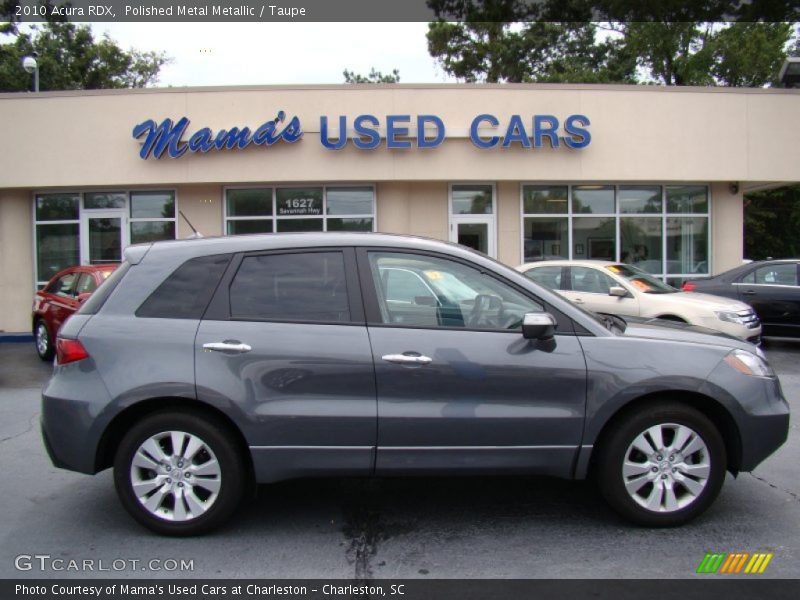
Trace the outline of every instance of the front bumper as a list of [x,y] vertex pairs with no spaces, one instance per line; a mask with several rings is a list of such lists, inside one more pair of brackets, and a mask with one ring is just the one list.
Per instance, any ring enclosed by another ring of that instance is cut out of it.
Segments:
[[752,377],[739,373],[722,362],[712,373],[699,391],[717,399],[724,404],[733,418],[739,435],[739,454],[737,467],[739,471],[751,471],[778,449],[788,438],[790,415],[789,406],[783,395],[779,380],[775,378]]

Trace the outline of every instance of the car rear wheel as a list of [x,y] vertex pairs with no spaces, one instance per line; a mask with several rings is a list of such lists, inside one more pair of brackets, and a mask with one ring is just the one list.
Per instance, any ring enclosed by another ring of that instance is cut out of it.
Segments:
[[234,512],[241,501],[247,477],[242,457],[231,434],[205,417],[197,414],[170,411],[150,415],[132,427],[122,440],[115,457],[114,476],[117,492],[125,508],[139,523],[160,534],[184,536],[205,533],[223,524]]
[[55,353],[55,349],[53,344],[46,324],[44,320],[38,318],[34,330],[34,339],[37,353],[43,361],[52,361]]
[[609,504],[624,517],[642,526],[665,527],[680,525],[698,516],[711,505],[721,490],[726,470],[726,458],[725,445],[719,432],[710,420],[697,410],[679,403],[662,403],[657,405],[650,404],[643,410],[627,414],[614,424],[612,429],[602,442],[597,467],[600,489]]

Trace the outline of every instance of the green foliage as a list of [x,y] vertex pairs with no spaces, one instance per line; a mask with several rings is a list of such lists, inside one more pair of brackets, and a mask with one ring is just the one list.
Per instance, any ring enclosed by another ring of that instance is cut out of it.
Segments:
[[[655,83],[670,85],[709,85],[758,87],[774,83],[788,49],[800,54],[800,39],[793,37],[792,24],[784,22],[723,22],[696,21],[698,16],[708,18],[741,17],[742,6],[723,0],[711,0],[693,5],[664,1],[644,6],[640,3],[623,0],[600,2],[610,14],[625,16],[619,21],[600,24],[590,22],[589,3],[573,0],[558,2],[526,2],[522,0],[428,0],[438,19],[430,24],[427,36],[429,53],[447,73],[467,82]],[[663,23],[643,16],[657,9],[662,13]],[[554,22],[554,18],[574,17],[575,22]],[[772,14],[764,4],[756,17]]]
[[162,52],[143,52],[133,49],[125,51],[106,35],[97,41],[87,26],[64,22],[51,22],[33,26],[30,32],[16,32],[14,42],[0,44],[0,92],[31,90],[31,76],[21,68],[22,58],[36,52],[39,66],[40,91],[59,90],[124,88],[144,87],[155,83],[161,68],[171,60]]
[[345,79],[345,83],[351,84],[372,83],[370,84],[383,83],[399,83],[400,79],[400,75],[398,69],[394,69],[390,74],[384,74],[373,67],[367,77],[350,71],[346,69],[342,72]]
[[800,185],[793,186],[749,194],[744,199],[744,227],[745,257],[754,260],[762,260],[768,258],[794,258],[800,256],[800,203]]

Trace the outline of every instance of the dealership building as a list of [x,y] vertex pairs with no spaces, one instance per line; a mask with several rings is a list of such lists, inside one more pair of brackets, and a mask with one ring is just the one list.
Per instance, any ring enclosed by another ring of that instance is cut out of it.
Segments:
[[396,85],[275,86],[220,88],[184,88],[0,94],[4,148],[0,174],[0,334],[30,332],[31,295],[61,269],[72,265],[120,261],[125,245],[190,236],[193,227],[206,236],[309,231],[375,231],[421,235],[468,244],[510,265],[543,258],[604,259],[630,262],[672,283],[720,272],[740,264],[743,257],[743,193],[800,181],[800,90],[584,85]]

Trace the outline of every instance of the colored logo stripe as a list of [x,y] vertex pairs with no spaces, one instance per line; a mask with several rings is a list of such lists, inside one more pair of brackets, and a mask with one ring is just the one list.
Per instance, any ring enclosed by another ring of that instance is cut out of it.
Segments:
[[737,574],[743,572],[747,574],[759,574],[764,573],[769,563],[773,557],[773,553],[756,553],[752,554],[744,552],[745,553],[706,553],[696,571],[697,573],[708,574]]

